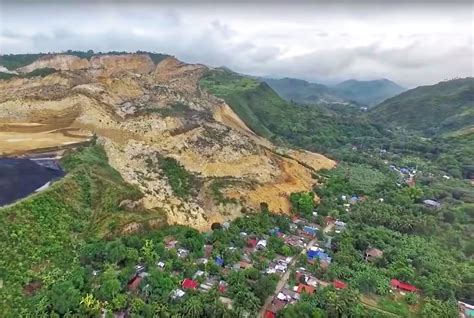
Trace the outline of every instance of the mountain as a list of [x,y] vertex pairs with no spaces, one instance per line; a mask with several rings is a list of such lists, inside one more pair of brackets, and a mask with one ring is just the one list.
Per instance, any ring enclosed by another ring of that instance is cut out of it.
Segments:
[[375,121],[389,125],[393,127],[399,127],[420,132],[426,136],[430,136],[470,129],[474,128],[474,78],[464,78],[445,81],[434,85],[417,87],[387,100],[373,108],[370,112],[370,117]]
[[300,103],[308,104],[325,103],[350,104],[356,104],[368,106],[372,106],[377,104],[406,90],[393,82],[386,79],[368,81],[348,80],[333,86],[328,86],[321,84],[308,82],[303,80],[290,78],[276,79],[266,79],[261,79],[275,90],[282,98]]
[[406,89],[387,79],[383,79],[367,81],[361,81],[352,79],[343,82],[331,87],[337,96],[356,102],[363,105],[372,106],[377,104],[406,90]]
[[348,103],[348,100],[339,96],[330,88],[322,84],[308,82],[304,80],[289,78],[276,79],[264,78],[262,80],[278,93],[284,99],[306,104],[327,103]]
[[[186,224],[202,230],[208,230],[213,222],[222,222],[240,215],[244,209],[260,209],[260,202],[267,202],[271,210],[288,212],[290,205],[286,196],[293,192],[311,190],[316,181],[313,177],[316,170],[335,166],[333,161],[319,154],[294,150],[281,150],[266,138],[272,134],[259,129],[222,99],[200,87],[200,80],[212,71],[204,65],[183,63],[172,57],[145,53],[125,54],[118,52],[111,54],[55,54],[43,55],[33,61],[24,55],[19,62],[9,56],[9,66],[16,65],[11,78],[0,81],[0,154],[11,155],[76,147],[97,139],[97,143],[105,152],[108,164],[119,173],[123,181],[136,187],[144,195],[137,204],[147,209],[158,209],[165,214],[170,224]],[[140,224],[116,222],[114,229],[140,228]],[[239,85],[254,85],[252,80],[243,78]]]

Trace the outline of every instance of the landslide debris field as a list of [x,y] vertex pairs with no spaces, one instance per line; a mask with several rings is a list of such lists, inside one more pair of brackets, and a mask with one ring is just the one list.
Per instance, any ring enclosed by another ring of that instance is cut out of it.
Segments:
[[[95,135],[105,150],[109,162],[129,184],[136,185],[145,196],[137,203],[148,209],[159,209],[165,211],[169,223],[187,224],[199,229],[209,229],[211,222],[222,222],[240,215],[243,207],[257,209],[261,202],[267,202],[272,210],[286,213],[290,209],[286,198],[291,192],[311,190],[316,181],[313,176],[318,169],[334,167],[335,162],[321,155],[293,150],[281,155],[270,141],[254,133],[224,100],[217,97],[200,87],[200,80],[210,71],[206,66],[185,64],[170,56],[156,63],[146,54],[102,55],[84,59],[74,56],[57,54],[46,56],[16,71],[29,72],[46,68],[56,70],[44,76],[18,77],[0,81],[0,154],[11,155],[77,146],[91,139]],[[215,180],[232,180],[237,182],[228,183]]]

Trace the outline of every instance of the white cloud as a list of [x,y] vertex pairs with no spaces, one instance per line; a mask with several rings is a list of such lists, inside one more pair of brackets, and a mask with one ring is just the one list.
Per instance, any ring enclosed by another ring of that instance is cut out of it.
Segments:
[[203,63],[215,66],[225,65],[237,71],[255,75],[288,76],[316,81],[331,82],[352,78],[366,79],[389,78],[407,86],[433,83],[451,77],[473,75],[473,55],[472,9],[470,3],[450,5],[432,4],[415,5],[411,4],[398,5],[377,3],[356,5],[337,5],[309,4],[290,5],[262,3],[255,5],[179,4],[127,3],[118,5],[108,2],[86,2],[81,4],[48,2],[40,4],[3,2],[0,12],[0,53],[45,52],[72,49],[104,51],[113,50],[148,50],[171,54],[185,61]]

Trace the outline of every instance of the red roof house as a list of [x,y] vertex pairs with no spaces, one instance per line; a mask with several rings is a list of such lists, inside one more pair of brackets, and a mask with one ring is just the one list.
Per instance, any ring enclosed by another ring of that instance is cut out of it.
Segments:
[[264,314],[264,318],[276,318],[276,314],[269,310],[266,310]]
[[143,278],[137,275],[136,275],[129,281],[127,286],[129,290],[134,291],[138,288]]
[[347,288],[347,284],[345,282],[338,280],[334,280],[333,285],[336,289],[343,289]]
[[398,289],[409,292],[417,292],[418,290],[419,289],[410,284],[403,282],[400,281],[396,279],[391,279],[391,286]]
[[198,287],[199,283],[197,281],[187,278],[185,278],[182,283],[182,287],[185,289],[196,289]]
[[256,238],[252,238],[247,240],[247,245],[248,247],[255,248],[257,244],[257,240]]
[[299,283],[298,287],[296,292],[300,294],[304,292],[308,293],[309,294],[313,294],[315,290],[315,288],[311,286],[304,284]]

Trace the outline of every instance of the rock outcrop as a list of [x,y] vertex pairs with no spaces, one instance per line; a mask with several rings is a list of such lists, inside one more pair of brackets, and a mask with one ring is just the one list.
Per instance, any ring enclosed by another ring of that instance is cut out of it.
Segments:
[[[155,65],[147,54],[93,56],[90,61],[67,55],[56,55],[45,57],[21,69],[24,73],[38,68],[51,67],[61,71],[42,78],[0,80],[0,153],[20,153],[19,147],[8,150],[7,139],[13,139],[12,134],[28,134],[30,139],[24,151],[31,151],[36,143],[38,150],[43,147],[42,139],[45,134],[60,133],[77,138],[76,142],[81,142],[95,133],[106,150],[111,165],[118,170],[126,181],[139,187],[145,196],[141,203],[147,208],[163,209],[168,217],[168,222],[190,225],[203,230],[208,229],[213,222],[222,222],[240,215],[242,207],[257,209],[261,202],[267,202],[271,210],[284,213],[289,211],[288,196],[293,191],[310,190],[314,184],[313,172],[322,168],[331,168],[335,163],[322,155],[292,150],[283,155],[268,141],[253,133],[224,101],[200,89],[199,80],[207,70],[206,66],[186,64],[170,57]],[[194,177],[193,191],[189,196],[183,197],[176,195],[158,159],[167,157],[174,158]],[[75,142],[61,140],[57,146]],[[222,196],[216,196],[216,184],[222,185],[217,190]]]

